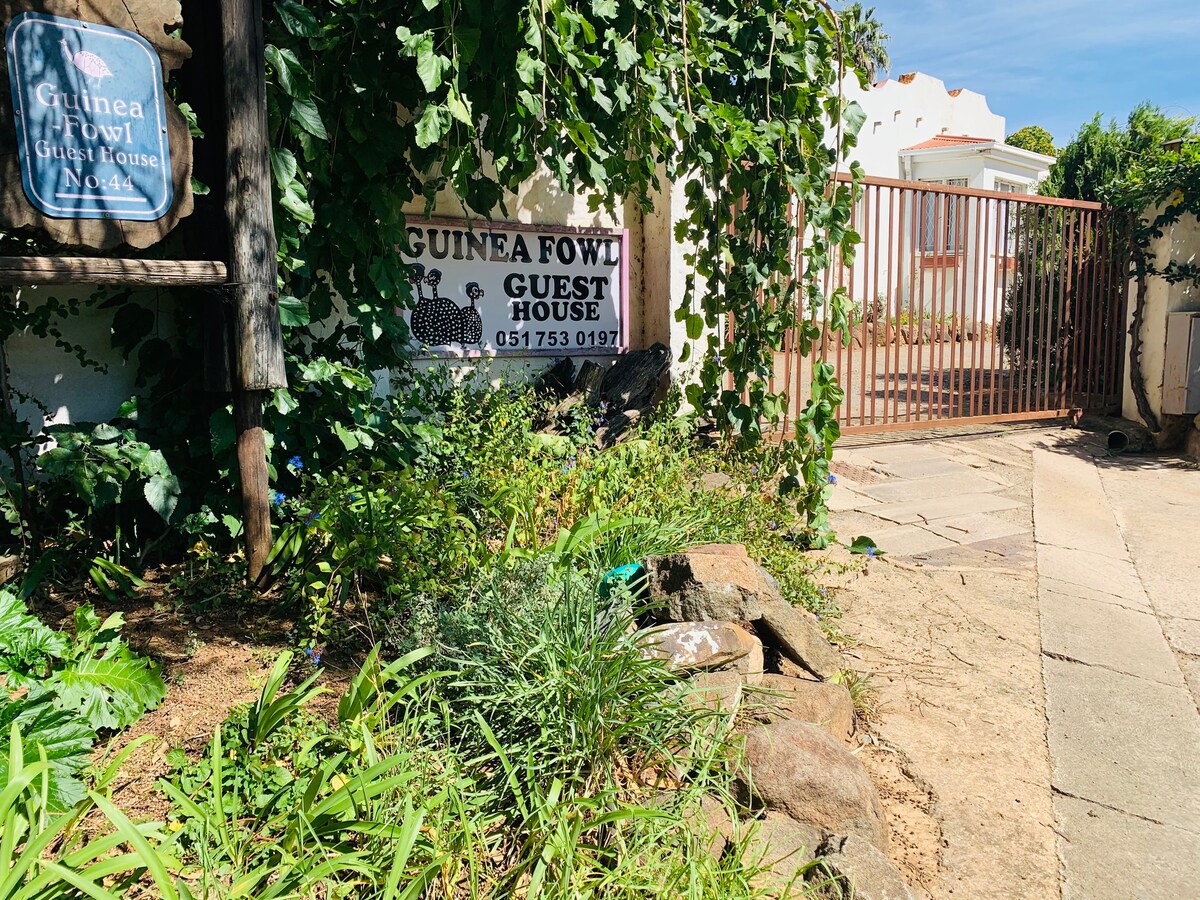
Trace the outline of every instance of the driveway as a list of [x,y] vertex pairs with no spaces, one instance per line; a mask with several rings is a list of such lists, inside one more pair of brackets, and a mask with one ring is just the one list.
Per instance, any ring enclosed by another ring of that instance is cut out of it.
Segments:
[[[872,673],[883,707],[878,744],[864,754],[877,772],[894,758],[910,784],[888,806],[894,832],[893,854],[920,892],[932,897],[1180,898],[1200,895],[1200,724],[1195,692],[1200,686],[1200,554],[1200,471],[1180,460],[1162,457],[1107,457],[1100,436],[1076,430],[1030,429],[999,435],[854,446],[837,457],[832,521],[843,538],[869,534],[886,550],[840,596],[859,669]],[[914,789],[925,795],[923,804],[910,801]]]

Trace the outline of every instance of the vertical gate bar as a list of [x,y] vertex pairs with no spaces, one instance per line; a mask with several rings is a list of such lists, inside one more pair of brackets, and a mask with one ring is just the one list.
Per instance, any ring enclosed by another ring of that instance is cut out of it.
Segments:
[[1085,304],[1081,312],[1079,324],[1079,347],[1077,364],[1080,371],[1081,401],[1085,408],[1092,408],[1093,403],[1091,395],[1092,337],[1092,324],[1098,306],[1103,276],[1101,269],[1103,240],[1100,230],[1102,226],[1103,212],[1093,212],[1092,231],[1090,238],[1091,250],[1091,270]]
[[970,355],[970,401],[968,405],[969,415],[974,416],[982,415],[983,356],[980,343],[979,314],[981,303],[981,291],[985,288],[988,248],[989,222],[987,212],[990,201],[976,198],[975,260],[972,266],[972,283],[970,317],[971,324],[968,329],[964,318],[964,328],[961,334],[964,353],[969,349]]
[[[1004,376],[996,392],[997,399],[992,406],[1000,407],[993,414],[1003,413],[1013,408],[1013,373],[1009,371],[1011,360],[1008,348],[1016,332],[1016,319],[1008,313],[1009,302],[1008,295],[1009,290],[1016,291],[1016,286],[1009,287],[1008,270],[1012,267],[1014,279],[1016,275],[1016,234],[1021,226],[1020,216],[1013,221],[1013,200],[1003,200],[1004,212],[1004,229],[1000,239],[1004,254],[1004,273],[1002,278],[1003,288],[993,301],[997,319],[995,325],[995,342],[999,347],[992,347],[1000,358],[1000,364],[996,368],[996,372]],[[1009,247],[1014,248],[1011,255]]]
[[[957,216],[957,198],[949,194],[943,194],[945,216],[940,221],[935,217],[934,253],[932,259],[934,292],[935,298],[931,322],[930,403],[934,418],[941,419],[943,414],[945,347],[941,332],[945,317],[948,294],[947,276],[949,267],[951,230],[950,221],[952,209]],[[932,371],[935,364],[937,369],[937,406],[933,406],[933,378]],[[943,248],[941,274],[939,278],[937,248],[939,240]],[[952,281],[956,293],[956,276]]]
[[[791,358],[790,346],[794,325],[790,325],[783,331],[779,351],[773,351],[772,370],[773,375],[778,368],[781,355],[783,364],[783,375],[782,379],[784,399],[782,420],[780,423],[781,433],[786,435],[788,431],[789,419]],[[789,317],[793,323],[797,319],[795,289],[798,283],[795,278],[795,269],[792,267],[791,289],[784,298],[784,302],[791,310]],[[795,224],[795,194],[789,190],[789,196],[787,212],[789,223]],[[794,245],[789,241],[787,252],[790,264],[794,251]]]
[[957,344],[953,339],[960,301],[965,289],[961,284],[967,257],[965,245],[965,219],[967,215],[966,196],[951,196],[956,211],[954,219],[954,243],[953,252],[947,254],[947,273],[950,277],[951,287],[949,294],[949,341],[947,335],[945,315],[941,324],[941,349],[943,361],[948,357],[949,365],[942,374],[941,381],[946,384],[946,416],[952,419],[955,415],[956,399],[956,373],[955,360]]
[[1110,405],[1120,406],[1123,388],[1126,356],[1122,351],[1123,345],[1121,339],[1127,315],[1130,287],[1129,271],[1133,222],[1132,215],[1115,216],[1116,226],[1119,230],[1114,263],[1116,270],[1116,284],[1113,311],[1109,320],[1113,323],[1111,343],[1112,351]]
[[[866,356],[867,338],[867,309],[871,309],[873,318],[874,306],[870,299],[870,268],[868,256],[864,253],[856,256],[856,265],[861,262],[863,270],[862,276],[863,314],[860,331],[861,335],[862,351],[860,363],[860,388],[859,425],[873,424],[867,419],[866,406],[867,360]],[[871,235],[871,205],[870,198],[871,190],[869,186],[864,186],[863,191],[864,210],[861,233],[865,236]],[[874,239],[865,239],[861,249],[874,252]]]
[[[925,191],[913,190],[913,198],[917,208],[917,214],[913,219],[912,258],[912,282],[908,298],[908,338],[908,370],[905,382],[908,387],[908,413],[906,421],[920,421],[920,321],[920,315],[925,305],[925,288],[924,243],[922,233],[925,226],[925,203],[929,198]],[[913,345],[917,345],[917,363],[913,365]],[[913,403],[913,384],[917,388],[916,403]],[[917,259],[923,260],[918,272]],[[916,406],[916,416],[913,416],[913,406]]]
[[[896,188],[889,186],[886,190],[888,199],[887,264],[886,268],[887,302],[884,312],[888,319],[885,325],[885,343],[883,347],[883,364],[884,372],[882,405],[884,422],[896,421],[889,413],[890,409],[887,396],[891,340],[898,327],[898,313],[893,322],[891,313],[893,297],[899,298],[899,291],[896,284],[896,272],[893,266],[893,236],[898,236],[895,202]],[[895,399],[895,392],[893,388],[893,403]]]
[[1049,374],[1051,366],[1051,345],[1053,334],[1053,315],[1056,303],[1055,294],[1061,291],[1061,286],[1057,281],[1057,261],[1060,255],[1062,240],[1061,207],[1051,207],[1046,209],[1051,222],[1044,232],[1046,242],[1043,263],[1046,268],[1043,293],[1041,335],[1036,407],[1039,411],[1049,409]]
[[[901,345],[900,323],[903,316],[904,288],[906,215],[907,199],[907,189],[892,188],[890,204],[895,204],[896,215],[891,219],[895,245],[895,268],[889,267],[889,281],[894,291],[894,314],[895,349],[894,354],[889,346],[885,359],[889,360],[886,373],[892,389],[892,402],[889,408],[892,424],[901,422],[900,407],[900,384],[899,380]],[[892,258],[892,243],[889,241],[889,262]]]
[[1058,386],[1056,398],[1056,405],[1059,410],[1069,408],[1066,386],[1066,375],[1069,363],[1068,351],[1073,302],[1074,278],[1075,244],[1077,225],[1077,209],[1066,209],[1064,213],[1066,240],[1061,268],[1062,274],[1062,296],[1060,300],[1057,333],[1055,337],[1055,346],[1057,350]]
[[1036,219],[1038,210],[1035,206],[1023,201],[1021,206],[1020,225],[1022,236],[1018,261],[1020,268],[1020,299],[1014,298],[1015,312],[1019,315],[1020,329],[1014,348],[1013,373],[1014,392],[1013,403],[1009,410],[1010,415],[1025,412],[1026,407],[1023,397],[1025,389],[1025,371],[1028,365],[1028,354],[1026,350],[1031,329],[1029,325],[1031,286],[1033,275],[1033,251],[1036,246]]
[[1032,359],[1027,359],[1023,368],[1024,388],[1021,412],[1028,412],[1034,410],[1034,382],[1037,372],[1037,365],[1041,349],[1037,339],[1039,332],[1037,316],[1039,312],[1038,303],[1045,281],[1040,272],[1044,267],[1049,218],[1047,208],[1043,207],[1033,207],[1035,221],[1032,244],[1034,251],[1031,255],[1027,310],[1029,317],[1025,343],[1033,345],[1037,350]]
[[[839,384],[845,389],[846,383],[843,377],[843,352],[846,335],[841,332],[834,333],[832,327],[831,306],[827,311],[827,320],[830,333],[830,340],[835,348],[836,370],[836,377]],[[845,288],[845,271],[844,258],[839,245],[836,256],[837,262],[834,293]],[[847,424],[848,404],[843,403],[834,416],[843,425]],[[853,209],[850,216],[853,221]]]
[[[996,201],[995,261],[992,267],[992,289],[990,293],[990,316],[986,323],[986,333],[991,343],[988,406],[988,415],[997,415],[1003,388],[999,370],[1003,368],[1003,325],[1004,299],[1007,289],[1008,201]],[[998,352],[1000,365],[998,370],[997,363]]]
[[962,282],[960,298],[956,310],[956,317],[952,324],[954,341],[951,346],[952,360],[957,357],[957,367],[952,363],[952,384],[957,385],[956,407],[958,417],[969,415],[969,411],[964,414],[964,408],[970,410],[971,393],[968,388],[966,358],[967,345],[963,334],[970,287],[974,281],[973,272],[977,259],[977,243],[978,235],[973,233],[971,211],[972,207],[971,198],[964,196],[962,200],[963,212],[962,273]]
[[1093,307],[1091,319],[1091,333],[1088,337],[1087,348],[1087,367],[1090,374],[1090,384],[1088,384],[1088,404],[1093,407],[1098,406],[1098,401],[1103,402],[1107,380],[1104,373],[1104,356],[1100,350],[1104,345],[1105,338],[1104,331],[1105,320],[1111,294],[1112,270],[1110,265],[1112,257],[1112,243],[1111,216],[1105,215],[1103,225],[1099,235],[1103,245],[1100,256],[1099,288],[1096,293],[1096,303]]
[[[948,304],[952,304],[957,295],[957,266],[951,267],[951,261],[957,264],[957,237],[958,209],[957,196],[945,194],[946,218],[938,224],[938,235],[944,234],[941,277],[937,278],[937,256],[934,257],[935,283],[940,285],[941,291],[940,303],[931,328],[931,340],[936,340],[936,344],[931,346],[931,351],[936,347],[938,399],[936,410],[938,419],[943,418],[943,402],[945,398],[945,414],[949,414],[950,401],[945,393],[946,373],[945,365],[946,345],[943,334]],[[954,229],[950,228],[952,216],[954,220]],[[955,244],[953,254],[951,248],[952,238]]]
[[1109,269],[1109,287],[1105,294],[1105,302],[1099,305],[1097,312],[1098,323],[1103,323],[1102,338],[1106,338],[1103,352],[1097,354],[1097,364],[1103,379],[1099,386],[1099,406],[1108,406],[1120,395],[1111,374],[1117,369],[1117,336],[1122,329],[1116,318],[1121,306],[1123,271],[1116,254],[1123,252],[1124,236],[1118,229],[1122,220],[1120,216],[1109,215],[1109,252],[1105,254]]
[[793,418],[798,419],[805,399],[802,391],[804,359],[807,354],[802,353],[803,341],[801,333],[808,315],[805,311],[804,304],[808,299],[807,280],[804,276],[806,263],[804,255],[806,222],[806,210],[801,202],[798,206],[798,218],[799,226],[796,245],[796,266],[802,277],[799,284],[800,294],[798,298],[797,321],[792,350],[795,360],[794,402],[795,408]]
[[962,256],[963,261],[961,293],[953,328],[952,355],[957,357],[958,362],[952,373],[957,389],[956,405],[958,417],[970,414],[963,409],[970,409],[971,396],[967,380],[966,351],[967,347],[963,332],[970,288],[974,281],[973,270],[977,260],[975,245],[977,238],[971,227],[972,198],[964,196],[962,200],[964,212]]
[[1031,338],[1037,350],[1030,373],[1027,412],[1040,410],[1039,395],[1041,388],[1041,379],[1044,369],[1042,360],[1045,349],[1045,341],[1042,336],[1048,319],[1046,312],[1047,302],[1046,298],[1050,291],[1049,268],[1049,256],[1053,251],[1053,243],[1051,239],[1052,213],[1049,207],[1042,207],[1041,248],[1036,260],[1038,266],[1036,294],[1033,302],[1034,322]]
[[1093,210],[1085,210],[1081,213],[1080,222],[1079,272],[1076,283],[1076,302],[1073,318],[1072,337],[1070,389],[1076,405],[1086,408],[1081,380],[1082,371],[1081,364],[1082,331],[1085,326],[1088,313],[1090,290],[1093,272],[1092,259],[1095,215]]
[[[874,225],[875,245],[872,255],[874,294],[870,299],[873,317],[871,356],[871,386],[870,421],[873,426],[878,424],[876,410],[876,402],[878,391],[877,369],[878,363],[879,334],[881,326],[887,334],[887,310],[876,303],[876,297],[881,296],[879,277],[879,265],[881,250],[879,244],[881,232],[880,226],[882,199],[882,187],[875,186],[875,216]],[[878,321],[882,315],[884,322]],[[867,374],[864,369],[864,379]]]
[[[846,322],[848,326],[839,345],[845,348],[845,393],[843,405],[845,416],[844,424],[848,426],[853,424],[854,403],[855,398],[854,385],[854,355],[853,340],[855,332],[853,311]],[[839,269],[845,279],[846,296],[853,309],[856,281],[856,271],[858,267],[858,258],[856,253],[853,262],[849,267],[844,265]],[[858,231],[858,200],[852,197],[850,227],[853,231]]]
[[[1012,282],[1006,293],[1006,304],[1008,339],[1006,346],[1008,361],[1008,385],[1005,412],[1012,414],[1016,409],[1017,356],[1023,324],[1021,318],[1025,310],[1018,296],[1024,286],[1023,279],[1022,262],[1024,258],[1023,243],[1024,237],[1023,232],[1024,218],[1021,205],[1015,201],[1008,201],[1010,217],[1015,211],[1015,220],[1012,224],[1013,236],[1013,248],[1011,256]],[[1009,277],[1006,270],[1006,284]]]

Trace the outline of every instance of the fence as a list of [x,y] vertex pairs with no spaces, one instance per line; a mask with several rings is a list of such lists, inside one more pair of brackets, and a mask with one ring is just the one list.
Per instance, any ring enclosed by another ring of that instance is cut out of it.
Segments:
[[876,431],[958,423],[1009,421],[1062,417],[1074,409],[1109,410],[1120,406],[1122,341],[1127,274],[1124,218],[1099,204],[869,177],[855,206],[852,225],[862,238],[853,262],[837,259],[825,276],[825,296],[843,286],[858,307],[851,336],[844,342],[828,329],[828,308],[800,309],[797,314],[823,327],[821,340],[804,356],[790,335],[777,359],[769,388],[789,394],[789,420],[806,400],[814,358],[832,363],[847,394],[838,416],[844,431]]

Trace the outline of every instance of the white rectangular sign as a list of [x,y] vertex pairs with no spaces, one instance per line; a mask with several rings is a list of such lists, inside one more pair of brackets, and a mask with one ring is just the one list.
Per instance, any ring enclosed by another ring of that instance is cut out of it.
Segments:
[[459,222],[431,221],[409,226],[408,232],[414,308],[400,311],[407,319],[415,347],[428,355],[458,357],[513,355],[567,356],[617,353],[627,349],[628,301],[627,232]]

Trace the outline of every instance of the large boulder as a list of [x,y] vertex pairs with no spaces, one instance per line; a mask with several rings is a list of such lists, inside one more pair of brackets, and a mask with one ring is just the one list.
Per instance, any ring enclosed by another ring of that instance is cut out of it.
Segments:
[[859,836],[886,850],[887,832],[882,806],[871,779],[862,764],[841,743],[817,726],[789,720],[782,720],[755,728],[746,735],[744,762],[746,769],[738,779],[739,799],[749,806],[761,806],[834,833]]
[[743,676],[734,669],[722,669],[715,671],[705,671],[698,673],[685,683],[686,699],[690,702],[707,708],[715,712],[731,712],[738,708],[742,697]]
[[883,852],[864,839],[853,835],[830,837],[821,849],[823,866],[840,876],[850,886],[854,900],[915,900],[915,895],[894,865]]
[[756,637],[737,625],[727,622],[711,622],[685,621],[644,630],[637,637],[645,655],[662,659],[674,670],[691,670],[720,668],[755,653],[758,659],[762,660],[762,646]]
[[786,719],[818,725],[840,740],[851,738],[854,726],[854,706],[848,689],[843,685],[830,682],[819,682],[769,673],[762,678],[757,690],[746,699],[752,711],[770,721]]
[[701,551],[651,557],[646,561],[647,585],[651,599],[662,606],[662,616],[672,621],[730,621],[751,623],[763,638],[770,635],[783,654],[820,678],[828,679],[839,673],[843,667],[840,655],[827,641],[819,625],[812,616],[794,607],[783,598],[777,581],[764,569],[748,557],[731,552],[705,552]]
[[750,880],[752,887],[777,896],[799,896],[804,884],[803,868],[815,858],[825,836],[819,828],[793,820],[778,813],[768,812],[740,847],[743,862],[756,871]]
[[754,622],[761,618],[763,605],[776,602],[784,603],[777,580],[746,556],[740,556],[729,553],[688,552],[649,558],[646,562],[650,597],[663,604],[663,614],[672,621],[735,621]]

